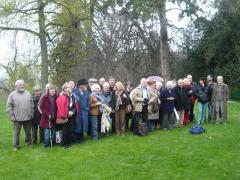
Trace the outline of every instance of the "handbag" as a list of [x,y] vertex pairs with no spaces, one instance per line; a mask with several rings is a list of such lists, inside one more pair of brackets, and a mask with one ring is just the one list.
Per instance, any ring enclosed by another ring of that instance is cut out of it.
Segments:
[[56,124],[64,124],[69,120],[66,118],[57,118],[56,120]]
[[130,104],[126,106],[126,113],[128,113],[132,112],[132,108],[131,104]]

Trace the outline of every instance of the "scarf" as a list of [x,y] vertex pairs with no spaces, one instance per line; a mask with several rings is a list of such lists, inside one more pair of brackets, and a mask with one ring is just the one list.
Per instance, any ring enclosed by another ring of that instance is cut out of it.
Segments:
[[115,110],[118,111],[119,110],[119,106],[123,104],[122,100],[121,95],[123,92],[121,93],[116,91],[115,93],[117,97],[116,102]]

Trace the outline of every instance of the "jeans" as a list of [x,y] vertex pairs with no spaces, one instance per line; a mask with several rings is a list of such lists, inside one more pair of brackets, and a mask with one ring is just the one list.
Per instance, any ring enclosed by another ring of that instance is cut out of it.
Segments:
[[[50,128],[44,128],[44,147],[48,147],[50,143],[50,138],[52,142],[53,142],[55,131],[53,128],[49,129]],[[50,135],[50,130],[51,132],[51,138]]]
[[94,140],[98,140],[98,120],[97,116],[90,116],[91,120],[91,138]]
[[208,105],[208,122],[211,122],[212,116],[212,105],[211,101]]
[[204,123],[204,122],[206,119],[206,113],[208,105],[208,102],[204,103],[198,102],[198,112],[197,123],[199,124]]

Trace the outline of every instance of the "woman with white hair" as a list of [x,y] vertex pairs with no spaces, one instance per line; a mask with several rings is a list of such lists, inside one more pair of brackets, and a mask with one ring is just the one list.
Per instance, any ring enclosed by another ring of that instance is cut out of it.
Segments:
[[102,103],[101,102],[102,100],[100,96],[99,97],[101,89],[100,85],[96,84],[93,84],[91,88],[92,92],[90,96],[90,114],[91,130],[91,138],[94,140],[98,140],[98,117],[100,114],[100,107]]
[[160,96],[161,102],[161,106],[163,113],[163,119],[162,128],[165,130],[170,130],[174,128],[175,119],[174,118],[174,101],[176,97],[176,94],[173,88],[174,88],[174,85],[172,81],[168,81],[166,84],[166,89],[163,90]]
[[[213,118],[216,119],[216,123],[218,124],[223,122],[225,125],[227,121],[227,104],[229,97],[229,90],[228,85],[223,82],[223,78],[222,76],[218,76],[217,79],[217,83],[213,88],[212,96],[213,114]],[[221,117],[220,115],[221,113]]]

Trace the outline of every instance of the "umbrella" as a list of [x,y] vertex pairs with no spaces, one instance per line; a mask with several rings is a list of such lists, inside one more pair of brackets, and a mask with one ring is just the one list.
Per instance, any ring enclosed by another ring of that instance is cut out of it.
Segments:
[[152,81],[159,82],[157,81],[164,82],[164,79],[162,77],[158,76],[151,76],[147,78],[148,81]]

